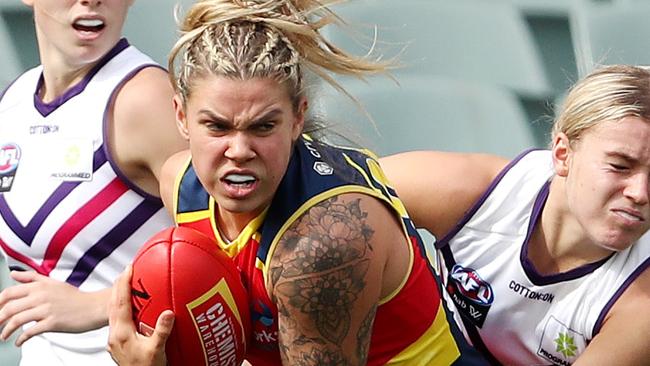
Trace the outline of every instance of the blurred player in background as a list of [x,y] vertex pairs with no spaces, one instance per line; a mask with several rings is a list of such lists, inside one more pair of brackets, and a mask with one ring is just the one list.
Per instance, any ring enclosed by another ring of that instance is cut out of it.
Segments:
[[159,199],[158,182],[164,160],[187,146],[173,126],[172,89],[165,71],[121,37],[122,27],[133,0],[22,0],[33,9],[41,65],[21,75],[3,94],[0,103],[0,246],[12,269],[12,278],[21,283],[0,292],[0,325],[4,325],[0,337],[6,339],[21,326],[25,326],[16,343],[22,345],[22,365],[105,365],[114,363],[105,349],[107,341],[107,304],[112,283],[140,246],[154,233],[172,224]]
[[[254,365],[363,365],[404,364],[449,365],[460,355],[448,327],[435,279],[421,241],[373,156],[365,150],[339,148],[324,144],[319,138],[320,127],[306,116],[308,105],[305,72],[310,71],[333,83],[331,74],[359,76],[385,72],[386,65],[347,55],[321,37],[318,29],[337,18],[323,5],[334,1],[296,0],[262,1],[217,0],[196,2],[186,16],[181,29],[183,33],[170,58],[170,70],[177,56],[181,62],[174,77],[177,94],[174,99],[179,130],[190,141],[190,150],[173,156],[165,165],[161,189],[163,199],[178,225],[192,227],[210,235],[237,263],[248,288],[253,320],[253,344],[247,359]],[[171,327],[172,314],[164,312],[151,338],[137,335],[131,317],[128,271],[116,287],[111,316],[110,352],[121,365],[164,365],[164,344]]]
[[650,332],[650,234],[646,234],[650,226],[650,73],[647,69],[629,66],[609,66],[595,71],[572,88],[554,125],[551,151],[528,151],[511,161],[486,155],[433,152],[410,152],[381,159],[381,163],[418,227],[426,228],[438,238],[436,245],[445,289],[445,299],[468,338],[492,363],[515,365],[551,364],[566,365],[648,365],[650,348],[647,336]]

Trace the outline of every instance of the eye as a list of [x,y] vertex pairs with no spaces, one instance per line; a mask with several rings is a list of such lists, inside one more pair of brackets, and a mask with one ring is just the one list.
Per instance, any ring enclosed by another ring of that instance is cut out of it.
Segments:
[[228,131],[230,127],[227,124],[219,122],[210,121],[206,121],[202,124],[206,126],[206,128],[213,132],[223,132]]
[[611,163],[609,164],[611,168],[617,171],[625,171],[629,169],[629,167],[625,165],[615,163]]
[[253,131],[260,133],[268,133],[272,131],[276,125],[276,122],[272,121],[267,121],[263,122],[257,123],[253,126]]

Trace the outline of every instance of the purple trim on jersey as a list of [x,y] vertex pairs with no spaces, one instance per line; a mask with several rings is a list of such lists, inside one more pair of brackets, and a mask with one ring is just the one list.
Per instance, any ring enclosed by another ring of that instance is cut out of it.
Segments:
[[601,260],[578,267],[565,272],[548,275],[540,274],[528,257],[528,250],[531,238],[534,230],[539,221],[543,209],[549,194],[550,181],[547,181],[542,187],[535,200],[528,226],[527,234],[520,251],[520,262],[525,273],[530,281],[537,286],[543,286],[573,280],[584,276],[594,271],[610,259],[613,254]]
[[615,303],[630,285],[635,280],[646,270],[650,267],[650,258],[646,258],[645,261],[640,264],[630,275],[615,293],[612,297],[607,303],[601,311],[594,325],[592,333],[592,337],[596,336],[599,332],[602,326],[605,317],[611,309]]
[[126,216],[95,244],[79,259],[72,272],[65,281],[77,287],[78,287],[86,280],[98,264],[112,253],[147,221],[159,211],[163,207],[161,203],[156,204],[150,201],[144,200]]
[[160,197],[152,195],[136,185],[126,176],[112,157],[108,147],[108,118],[110,106],[120,89],[139,72],[144,69],[150,67],[154,67],[166,70],[157,64],[143,64],[133,70],[124,77],[121,82],[117,84],[110,97],[107,102],[105,109],[103,120],[103,148],[110,164],[117,176],[132,190],[146,199],[158,202],[160,202]]
[[452,230],[447,233],[442,239],[435,244],[436,249],[440,249],[444,246],[448,245],[449,241],[461,230],[474,215],[482,205],[508,171],[525,156],[531,152],[542,150],[540,149],[532,148],[524,151],[507,164],[494,179],[486,190],[482,195],[457,223]]
[[[447,270],[451,272],[451,269],[456,263],[453,253],[449,245],[449,241],[465,226],[487,199],[508,171],[524,157],[531,152],[542,150],[540,149],[528,149],[521,153],[505,166],[482,195],[466,213],[462,219],[457,223],[455,227],[440,240],[436,243],[436,247],[443,256]],[[460,317],[466,331],[474,346],[492,365],[500,365],[499,361],[494,357],[485,344],[482,339],[477,328],[460,313]],[[447,285],[447,278],[442,278],[443,287]],[[538,209],[541,213],[542,204]],[[444,287],[442,291],[447,291]],[[547,191],[544,200],[548,194]]]
[[[53,192],[36,212],[27,225],[23,226],[19,221],[9,206],[4,196],[0,193],[0,214],[10,228],[26,245],[31,246],[33,240],[36,234],[40,229],[44,221],[59,204],[82,182],[63,182]],[[96,172],[107,160],[103,150],[100,148],[95,151],[93,159],[93,171]]]
[[70,88],[60,96],[56,98],[50,103],[46,103],[39,97],[39,93],[44,83],[44,78],[42,72],[37,83],[36,89],[33,96],[35,109],[44,117],[46,117],[72,98],[83,92],[91,80],[103,66],[118,54],[128,47],[129,43],[126,39],[122,38],[118,42],[84,77],[81,81]]

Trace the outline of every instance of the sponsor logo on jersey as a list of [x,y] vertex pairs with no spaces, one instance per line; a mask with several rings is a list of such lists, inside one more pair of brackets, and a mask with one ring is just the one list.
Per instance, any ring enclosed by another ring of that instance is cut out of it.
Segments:
[[251,308],[251,314],[253,322],[253,338],[256,345],[263,349],[269,350],[273,350],[277,348],[278,334],[276,327],[274,327],[274,320],[273,313],[268,305],[264,304],[261,300],[257,300]]
[[10,191],[13,184],[16,171],[18,167],[21,156],[21,151],[18,145],[11,143],[6,143],[0,147],[0,192],[6,192]]
[[6,174],[14,171],[17,169],[21,155],[21,150],[16,144],[12,143],[8,143],[3,145],[0,149],[0,174]]
[[57,125],[35,125],[29,127],[29,131],[30,135],[43,135],[53,133],[55,133],[59,131],[59,126]]
[[321,161],[317,161],[316,163],[315,161],[313,168],[318,174],[323,176],[325,175],[329,175],[333,174],[333,169],[330,165],[326,163]]
[[494,294],[491,286],[487,281],[483,280],[477,272],[471,268],[466,268],[456,263],[449,274],[446,289],[461,315],[467,318],[473,324],[481,329],[494,298]]
[[318,151],[313,145],[310,141],[304,140],[303,141],[305,146],[312,156],[318,159],[322,158],[321,157],[321,155]]
[[570,365],[576,360],[578,355],[585,349],[586,345],[585,337],[581,334],[567,326],[554,317],[550,316],[544,328],[538,349],[537,354],[544,359],[549,361],[556,365]]
[[[322,176],[328,175],[332,175],[334,170],[330,165],[325,162],[321,161],[316,161],[313,166],[313,170]],[[317,159],[321,159],[322,157],[321,153],[316,149],[310,141],[303,140],[304,145],[312,156]]]
[[50,177],[60,180],[67,181],[88,181],[92,180],[93,166],[93,144],[92,140],[76,139],[66,139],[60,141],[56,146],[52,148],[50,152],[51,156],[51,170]]
[[509,284],[508,288],[523,297],[534,300],[552,303],[554,299],[554,295],[551,293],[544,293],[535,291],[530,289],[522,284],[512,280]]

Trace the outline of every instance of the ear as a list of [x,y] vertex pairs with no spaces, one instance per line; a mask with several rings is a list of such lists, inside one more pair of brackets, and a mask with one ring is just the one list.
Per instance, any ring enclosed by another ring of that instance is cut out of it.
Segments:
[[302,133],[304,128],[305,118],[308,108],[308,102],[305,97],[301,97],[298,108],[296,114],[296,118],[294,122],[293,128],[292,135],[294,141],[298,139]]
[[564,133],[560,132],[553,138],[552,151],[552,156],[554,168],[556,175],[563,177],[567,177],[569,169],[570,159],[572,152],[569,139]]
[[185,140],[189,140],[189,135],[187,118],[185,113],[183,103],[180,96],[176,93],[173,98],[173,105],[175,113],[176,120],[176,124],[180,134]]

